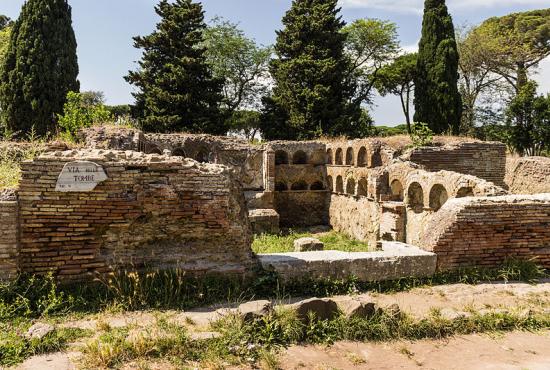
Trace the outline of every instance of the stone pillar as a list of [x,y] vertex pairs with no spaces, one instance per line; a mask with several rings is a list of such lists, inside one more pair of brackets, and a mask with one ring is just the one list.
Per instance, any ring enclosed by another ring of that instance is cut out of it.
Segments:
[[263,165],[263,174],[264,188],[265,192],[275,192],[275,152],[271,150],[267,150],[264,152]]
[[406,242],[406,208],[404,204],[399,202],[383,202],[379,211],[381,212],[380,219],[380,238],[384,241],[389,241]]

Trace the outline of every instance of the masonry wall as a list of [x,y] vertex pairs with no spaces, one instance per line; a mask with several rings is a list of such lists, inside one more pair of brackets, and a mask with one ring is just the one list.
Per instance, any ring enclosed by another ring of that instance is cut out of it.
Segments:
[[379,204],[365,197],[360,197],[338,194],[332,194],[329,205],[330,225],[336,230],[347,234],[356,239],[369,242],[373,246],[379,238],[379,221],[380,213]]
[[0,280],[8,279],[14,276],[17,272],[17,263],[18,231],[19,227],[18,222],[18,206],[16,201],[2,201],[0,204]]
[[426,225],[424,236],[420,239],[420,247],[438,254],[438,269],[448,269],[469,266],[479,266],[496,267],[508,258],[533,259],[546,268],[550,268],[550,194],[520,196],[520,195],[489,198],[467,198],[450,200]]
[[550,158],[544,157],[531,157],[515,158],[507,157],[505,182],[510,192],[514,194],[527,194],[550,193]]
[[421,165],[427,170],[433,172],[443,170],[451,171],[475,176],[494,183],[499,186],[504,186],[504,179],[506,171],[506,146],[500,143],[482,142],[473,142],[471,143],[463,143],[438,147],[424,147],[415,149],[405,156],[410,161]]
[[275,210],[279,213],[280,219],[280,225],[284,227],[303,227],[321,225],[327,225],[329,221],[328,218],[327,201],[330,193],[327,191],[284,191],[282,192],[275,192]]
[[[197,163],[183,158],[128,152],[86,150],[48,153],[31,162],[23,163],[23,175],[19,190],[21,232],[20,245],[20,259],[22,272],[43,273],[52,269],[63,279],[81,280],[91,278],[97,273],[106,273],[118,268],[169,268],[178,267],[193,274],[214,273],[244,274],[257,263],[251,249],[251,230],[246,214],[242,190],[229,169],[223,166]],[[55,191],[56,181],[65,163],[76,160],[87,160],[102,165],[109,178],[90,192],[62,193]]]

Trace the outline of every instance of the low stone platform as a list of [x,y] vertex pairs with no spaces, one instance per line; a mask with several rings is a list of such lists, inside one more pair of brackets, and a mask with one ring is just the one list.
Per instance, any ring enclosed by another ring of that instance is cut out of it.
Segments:
[[329,278],[336,279],[345,279],[353,276],[362,281],[379,281],[390,280],[407,277],[422,277],[429,276],[435,273],[436,269],[437,258],[435,254],[421,250],[417,247],[397,242],[382,242],[382,251],[354,253],[334,251],[298,252],[275,254],[268,254],[258,255],[264,269],[276,271],[282,280],[288,282],[301,280]]

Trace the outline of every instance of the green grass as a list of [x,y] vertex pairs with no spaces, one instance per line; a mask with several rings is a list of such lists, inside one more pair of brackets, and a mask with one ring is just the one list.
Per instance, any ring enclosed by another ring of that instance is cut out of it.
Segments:
[[355,240],[342,233],[333,231],[317,234],[313,234],[306,232],[292,230],[278,235],[263,234],[255,237],[252,247],[254,252],[258,254],[277,253],[294,252],[294,241],[300,238],[313,237],[318,239],[325,244],[325,250],[333,250],[349,252],[369,252],[369,247],[367,243]]
[[75,328],[58,328],[41,339],[29,339],[24,335],[31,325],[31,321],[20,321],[16,324],[10,323],[0,323],[0,366],[12,366],[22,362],[27,358],[36,355],[60,351],[66,349],[68,344],[80,338],[91,336],[92,332],[90,330],[86,330]]
[[239,315],[228,315],[211,324],[211,330],[220,333],[219,337],[208,339],[193,340],[188,336],[185,327],[160,321],[156,326],[136,331],[129,328],[110,329],[88,343],[84,348],[84,364],[91,368],[118,367],[130,361],[162,360],[171,362],[185,368],[192,364],[201,368],[207,367],[222,368],[244,364],[272,369],[279,367],[276,353],[280,350],[296,344],[320,344],[329,345],[342,340],[359,342],[376,341],[435,339],[447,338],[454,335],[463,335],[475,333],[491,333],[518,330],[546,330],[550,328],[550,315],[537,313],[520,314],[515,312],[477,314],[451,319],[443,318],[438,311],[433,311],[426,317],[419,319],[403,314],[396,316],[380,312],[369,318],[356,318],[348,319],[341,315],[332,320],[324,321],[318,320],[312,315],[305,321],[299,320],[294,310],[278,307],[271,315],[246,323]]

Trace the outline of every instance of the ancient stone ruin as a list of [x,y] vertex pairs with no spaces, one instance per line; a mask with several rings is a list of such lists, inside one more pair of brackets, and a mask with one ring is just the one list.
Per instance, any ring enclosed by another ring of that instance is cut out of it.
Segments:
[[[383,139],[322,142],[272,142],[256,145],[235,138],[182,134],[144,134],[138,130],[101,127],[82,132],[85,149],[49,151],[22,165],[22,179],[16,193],[0,202],[0,278],[8,278],[18,272],[39,273],[54,271],[62,280],[84,280],[122,268],[179,268],[194,274],[222,273],[243,276],[253,275],[261,265],[278,271],[291,280],[305,273],[321,277],[336,271],[369,279],[393,278],[467,266],[496,266],[508,258],[534,259],[543,266],[550,267],[550,160],[541,158],[507,159],[505,146],[499,143],[468,141],[442,142],[432,147],[408,148]],[[280,227],[297,227],[327,225],[354,238],[367,241],[377,252],[356,254],[330,251],[256,257],[251,249],[252,233],[276,233]]]

